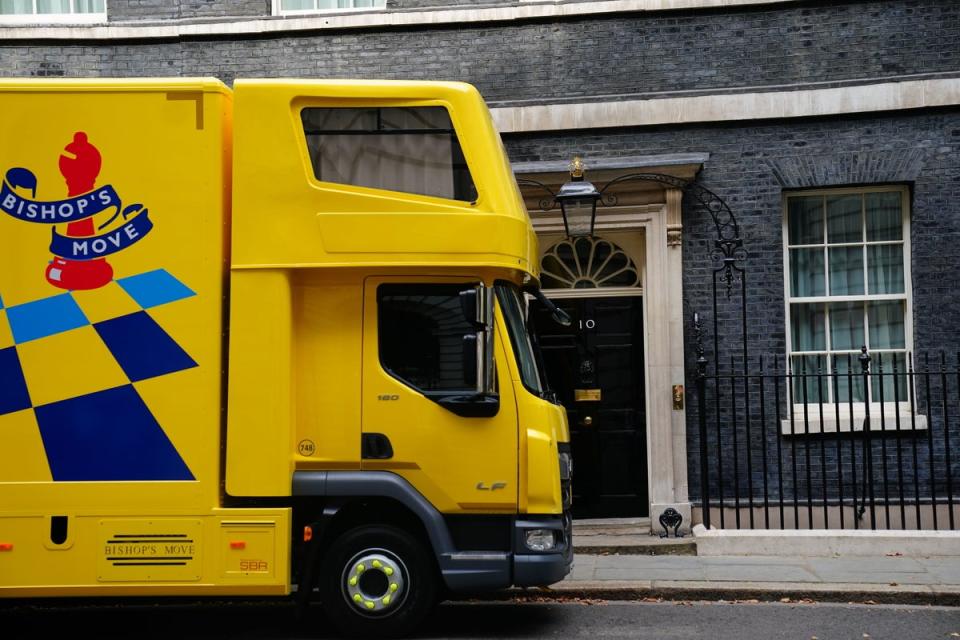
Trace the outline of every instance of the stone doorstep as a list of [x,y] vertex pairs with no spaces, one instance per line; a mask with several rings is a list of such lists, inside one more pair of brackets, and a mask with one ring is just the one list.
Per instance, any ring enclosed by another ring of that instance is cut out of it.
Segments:
[[575,520],[573,524],[573,541],[575,553],[584,555],[696,555],[696,542],[691,535],[681,538],[664,538],[651,534],[649,518],[625,518],[623,519]]

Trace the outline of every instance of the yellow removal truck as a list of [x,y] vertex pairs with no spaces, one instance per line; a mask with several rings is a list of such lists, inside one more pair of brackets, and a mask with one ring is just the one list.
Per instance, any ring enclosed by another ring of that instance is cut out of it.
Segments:
[[213,78],[0,81],[0,597],[296,595],[305,604],[315,590],[335,625],[352,634],[393,635],[409,631],[445,593],[551,584],[571,569],[569,436],[564,412],[545,387],[535,340],[526,327],[525,296],[539,295],[536,238],[490,115],[476,89],[460,83],[364,81],[238,80],[232,90]]

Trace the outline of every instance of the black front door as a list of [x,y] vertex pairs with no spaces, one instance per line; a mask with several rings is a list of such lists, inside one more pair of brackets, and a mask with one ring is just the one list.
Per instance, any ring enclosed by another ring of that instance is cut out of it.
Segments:
[[574,495],[573,514],[579,518],[647,516],[648,509],[645,425],[642,297],[623,297],[562,299],[554,301],[574,319],[570,327],[559,326],[539,304],[531,302],[531,310],[543,353],[548,382],[566,408],[570,424],[574,465],[573,489]]

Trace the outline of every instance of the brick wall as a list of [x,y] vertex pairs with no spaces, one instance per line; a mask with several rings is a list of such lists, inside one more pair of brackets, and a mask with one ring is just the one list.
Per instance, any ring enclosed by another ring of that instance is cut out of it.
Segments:
[[[174,75],[214,75],[228,82],[240,76],[343,77],[463,80],[476,84],[489,101],[584,99],[594,95],[712,91],[723,88],[879,78],[903,74],[960,72],[960,4],[952,0],[917,0],[863,3],[778,5],[727,12],[707,11],[619,15],[586,19],[504,25],[490,24],[382,31],[318,32],[300,35],[159,42],[84,44],[7,42],[0,45],[0,66],[7,75],[34,75],[42,62],[57,62],[66,76],[127,76],[160,73]],[[155,0],[130,1],[127,9],[167,6]],[[231,7],[249,7],[256,3],[230,3]],[[188,4],[185,0],[176,6],[181,13]]]

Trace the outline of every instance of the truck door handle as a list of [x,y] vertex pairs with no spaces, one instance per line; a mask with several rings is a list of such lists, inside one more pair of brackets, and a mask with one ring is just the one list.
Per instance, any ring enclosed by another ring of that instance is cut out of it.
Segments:
[[386,435],[378,433],[363,433],[361,443],[361,455],[362,459],[389,459],[393,457],[394,453],[389,439]]

